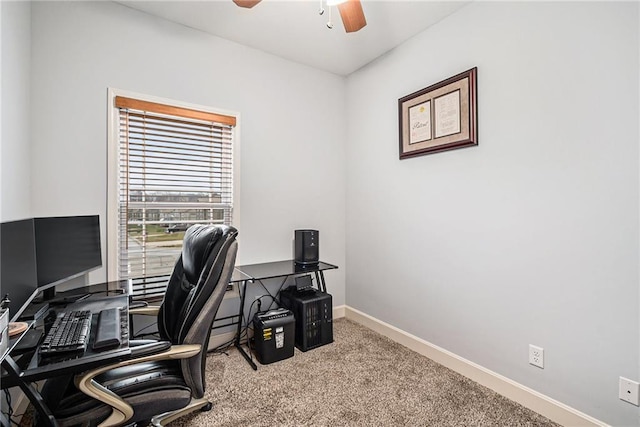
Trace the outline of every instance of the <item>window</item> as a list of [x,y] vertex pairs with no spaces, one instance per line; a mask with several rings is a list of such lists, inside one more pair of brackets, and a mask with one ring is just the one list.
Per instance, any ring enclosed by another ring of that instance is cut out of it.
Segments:
[[131,279],[134,298],[154,299],[162,297],[169,276],[181,251],[182,239],[187,228],[196,223],[231,224],[233,212],[233,152],[236,117],[215,113],[205,110],[187,108],[121,96],[114,96],[116,136],[110,140],[118,146],[110,158],[116,163],[110,167],[110,181],[116,180],[117,184],[109,184],[118,197],[109,197],[111,208],[117,211],[110,216],[109,236],[117,236],[114,243],[117,249],[109,251],[110,277],[115,272],[117,279]]

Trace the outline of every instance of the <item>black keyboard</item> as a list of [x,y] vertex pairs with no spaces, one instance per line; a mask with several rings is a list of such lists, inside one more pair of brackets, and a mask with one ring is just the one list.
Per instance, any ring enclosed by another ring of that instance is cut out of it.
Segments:
[[[87,310],[79,310],[59,314],[40,347],[39,352],[41,356],[46,357],[64,355],[80,355],[86,351],[90,337],[92,317],[92,313]],[[119,347],[123,342],[128,343],[127,318],[128,313],[126,309],[117,308],[103,309],[98,315],[98,320],[95,326],[95,339],[91,349],[95,351],[102,351]]]
[[92,316],[91,312],[87,310],[79,310],[62,313],[57,317],[39,349],[39,353],[43,356],[50,356],[68,353],[81,353],[85,351],[89,338]]

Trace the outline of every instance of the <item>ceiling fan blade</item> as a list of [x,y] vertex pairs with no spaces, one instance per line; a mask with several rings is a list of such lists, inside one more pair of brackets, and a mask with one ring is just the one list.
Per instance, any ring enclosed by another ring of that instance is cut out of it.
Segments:
[[239,6],[245,8],[251,8],[260,2],[262,0],[233,0],[234,3]]
[[357,31],[363,28],[367,24],[366,21],[360,0],[348,0],[345,2],[337,5],[344,25],[345,31],[348,33]]

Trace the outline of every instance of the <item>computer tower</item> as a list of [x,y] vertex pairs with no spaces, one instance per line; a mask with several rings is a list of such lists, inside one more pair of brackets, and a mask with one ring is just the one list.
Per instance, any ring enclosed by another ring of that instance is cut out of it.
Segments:
[[333,342],[332,315],[332,295],[314,289],[298,291],[293,287],[283,290],[280,294],[280,305],[292,311],[295,317],[295,344],[301,351],[305,351]]
[[294,330],[295,318],[291,311],[281,308],[263,313],[257,313],[254,317],[253,321],[254,331],[254,346],[257,358],[263,364],[267,364],[282,360],[293,356],[294,352]]
[[295,263],[299,265],[314,265],[319,263],[319,232],[316,230],[305,229],[307,230],[294,230]]

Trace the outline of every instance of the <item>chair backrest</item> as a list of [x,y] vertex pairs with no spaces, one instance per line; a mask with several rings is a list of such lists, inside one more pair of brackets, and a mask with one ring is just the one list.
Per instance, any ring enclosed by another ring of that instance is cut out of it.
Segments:
[[158,316],[158,327],[161,338],[170,341],[174,344],[203,344],[203,350],[200,355],[181,361],[184,377],[196,397],[201,397],[204,393],[204,367],[206,355],[206,348],[214,319],[225,292],[234,268],[237,249],[237,231],[234,227],[219,225],[193,225],[185,232],[182,251],[171,276]]

